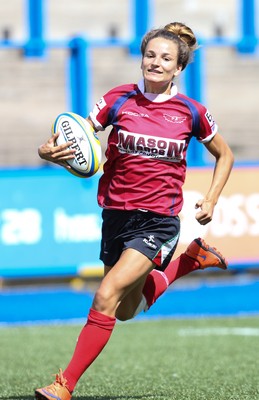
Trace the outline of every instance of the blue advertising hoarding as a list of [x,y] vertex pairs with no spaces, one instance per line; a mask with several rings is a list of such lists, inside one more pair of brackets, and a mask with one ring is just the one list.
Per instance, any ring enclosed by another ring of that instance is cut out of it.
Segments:
[[[101,234],[101,209],[97,204],[96,198],[99,178],[99,173],[92,177],[86,179],[75,177],[62,168],[48,167],[37,169],[11,170],[0,170],[0,278],[13,278],[49,276],[94,275],[102,273],[102,264],[99,257]],[[202,226],[197,223],[195,216],[196,210],[194,205],[206,192],[213,172],[212,168],[189,168],[184,188],[184,206],[181,212],[181,233],[179,243],[174,258],[179,255],[195,237],[201,236],[210,244],[220,249],[229,262],[229,268],[243,268],[252,267],[257,269],[259,264],[259,250],[258,246],[259,230],[259,198],[258,185],[254,184],[259,181],[259,166],[235,167],[215,209],[212,223]]]
[[86,179],[78,178],[69,174],[66,170],[59,168],[43,168],[39,169],[9,170],[0,170],[0,183],[1,187],[0,208],[0,278],[14,277],[56,275],[73,275],[78,273],[80,269],[102,267],[99,258],[99,249],[101,234],[101,210],[97,204],[96,198],[99,175]]

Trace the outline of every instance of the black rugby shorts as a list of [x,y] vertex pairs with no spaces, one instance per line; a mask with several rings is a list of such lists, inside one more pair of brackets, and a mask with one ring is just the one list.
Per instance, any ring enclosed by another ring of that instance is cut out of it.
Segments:
[[146,212],[138,210],[129,211],[113,210],[104,209],[102,213],[103,222],[102,227],[102,236],[100,258],[106,266],[113,266],[119,259],[123,251],[128,248],[132,248],[145,255],[156,264],[156,268],[160,270],[164,270],[170,261],[175,251],[179,239],[180,229],[180,220],[178,216],[173,217],[169,217],[150,212]]

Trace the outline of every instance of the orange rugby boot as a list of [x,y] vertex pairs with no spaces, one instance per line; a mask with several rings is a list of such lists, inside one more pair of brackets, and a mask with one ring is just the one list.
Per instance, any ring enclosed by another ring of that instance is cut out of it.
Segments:
[[186,249],[185,254],[194,259],[198,261],[200,265],[200,269],[204,269],[210,267],[216,267],[220,268],[224,270],[227,269],[228,263],[221,253],[217,249],[206,244],[204,240],[200,238],[196,238]]
[[67,386],[67,381],[63,376],[61,368],[56,376],[55,382],[50,385],[43,388],[37,389],[36,388],[35,395],[35,399],[40,400],[70,400],[72,396]]

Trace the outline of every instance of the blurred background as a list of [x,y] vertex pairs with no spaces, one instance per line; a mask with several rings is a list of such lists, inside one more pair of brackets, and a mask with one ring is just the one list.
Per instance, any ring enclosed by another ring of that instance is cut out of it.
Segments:
[[[141,78],[139,46],[141,39],[147,30],[175,21],[184,22],[192,28],[198,38],[200,46],[196,52],[194,62],[189,65],[177,82],[179,90],[207,106],[218,124],[220,132],[232,148],[236,160],[233,172],[215,212],[213,223],[205,227],[196,226],[194,202],[202,196],[209,184],[212,171],[212,162],[198,143],[191,143],[188,161],[190,167],[184,188],[185,204],[182,213],[182,232],[178,250],[179,254],[195,236],[201,236],[212,245],[218,247],[229,261],[229,270],[225,272],[211,270],[186,277],[176,283],[172,292],[165,295],[160,308],[158,302],[151,314],[186,315],[259,313],[258,291],[259,283],[259,126],[258,109],[259,87],[259,63],[258,42],[259,0],[236,0],[209,2],[201,0],[100,0],[96,3],[92,0],[40,0],[10,0],[0,4],[0,114],[1,118],[0,179],[0,283],[0,324],[31,321],[80,318],[86,315],[86,302],[91,302],[92,294],[102,273],[99,252],[101,212],[96,203],[96,191],[101,172],[90,179],[76,178],[60,168],[43,163],[37,152],[37,147],[49,137],[52,123],[58,114],[65,111],[73,111],[85,117],[103,94],[113,87],[123,83],[136,82]],[[61,312],[52,309],[56,301],[68,302],[69,306]],[[104,149],[108,132],[104,132],[100,138]],[[189,300],[180,301],[182,295]]]

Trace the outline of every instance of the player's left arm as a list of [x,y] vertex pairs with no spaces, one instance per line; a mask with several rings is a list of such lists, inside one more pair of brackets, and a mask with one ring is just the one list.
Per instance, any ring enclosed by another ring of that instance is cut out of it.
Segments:
[[228,179],[233,165],[234,159],[232,151],[219,133],[216,134],[208,143],[204,143],[207,149],[215,158],[215,165],[211,185],[205,197],[196,203],[195,208],[200,209],[197,213],[196,216],[197,221],[202,225],[209,223],[212,219],[215,205],[217,204],[218,200],[223,189]]

